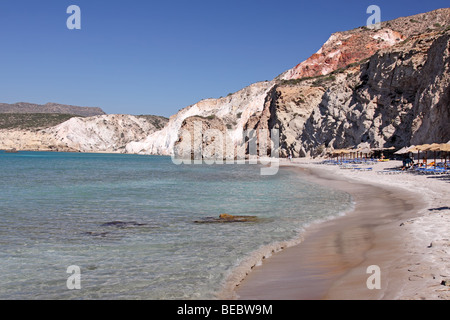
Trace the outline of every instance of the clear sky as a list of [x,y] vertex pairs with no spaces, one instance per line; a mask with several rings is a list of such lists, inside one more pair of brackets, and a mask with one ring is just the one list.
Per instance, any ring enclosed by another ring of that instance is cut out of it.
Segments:
[[[0,0],[0,103],[30,102],[42,104],[49,102],[100,107],[108,113],[173,115],[180,109],[205,98],[219,98],[257,81],[270,80],[304,60],[317,51],[333,32],[348,30],[365,25],[369,15],[365,11],[370,4],[380,6],[382,21],[415,14],[449,6],[449,0],[369,1],[363,0],[323,1],[279,0],[275,1],[257,0],[106,0]],[[81,10],[81,30],[69,30],[65,24],[69,16],[66,12],[69,5],[78,5]]]

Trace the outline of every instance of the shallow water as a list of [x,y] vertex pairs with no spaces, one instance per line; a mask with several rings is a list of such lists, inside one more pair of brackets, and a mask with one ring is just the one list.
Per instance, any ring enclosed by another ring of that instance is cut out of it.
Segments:
[[[311,222],[338,214],[351,207],[351,199],[348,194],[316,185],[306,181],[288,169],[280,169],[276,176],[261,176],[258,165],[174,165],[169,157],[110,154],[96,154],[22,152],[15,154],[0,153],[0,244],[2,249],[0,253],[0,299],[212,299],[222,287],[229,273],[247,257],[262,247],[297,238],[303,227]],[[195,223],[207,217],[218,217],[221,213],[257,216],[257,221],[230,223]],[[68,290],[67,281],[71,274],[66,271],[72,264],[81,268],[81,290]]]

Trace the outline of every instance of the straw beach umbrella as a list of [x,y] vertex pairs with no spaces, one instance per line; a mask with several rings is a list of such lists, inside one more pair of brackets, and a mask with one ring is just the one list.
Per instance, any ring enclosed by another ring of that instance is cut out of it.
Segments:
[[339,157],[341,153],[340,152],[341,149],[336,149],[331,152],[333,158],[334,157],[336,156],[338,159],[339,161]]
[[400,149],[393,154],[401,155],[399,154],[405,154],[409,153],[408,149],[409,149],[408,147],[404,147]]
[[430,148],[428,149],[431,151],[442,151],[446,152],[450,151],[450,144],[432,144]]
[[434,154],[434,166],[436,169],[436,152],[439,151],[440,151],[440,144],[434,143],[430,145],[426,148],[426,151],[432,151]]
[[[422,144],[424,145],[419,145],[415,147],[419,152],[419,156],[420,155],[420,151],[426,152],[427,150],[428,152],[428,147],[429,149],[431,145],[429,144]],[[425,157],[423,158],[425,165],[427,161],[427,159],[426,154]],[[419,160],[419,157],[418,158]]]
[[417,159],[419,164],[420,158],[421,145],[416,145],[418,146],[414,145],[416,146],[412,146],[408,148],[408,152],[412,153],[416,153],[417,152],[418,154]]
[[344,155],[345,154],[349,154],[350,152],[350,150],[348,149],[337,149],[333,151],[333,155],[336,155],[337,157],[341,156],[341,160],[343,159]]
[[365,153],[366,157],[371,153],[372,153],[372,151],[369,143],[365,142],[360,144],[352,150],[357,153],[357,157],[361,156],[361,159]]
[[447,156],[450,151],[450,143],[446,143],[448,144],[441,144],[441,151],[445,152],[445,166],[447,166]]
[[416,146],[417,150],[422,151],[426,151],[432,146],[429,144],[422,144],[424,145],[420,145]]
[[447,156],[450,151],[450,142],[446,144],[444,144],[443,148],[442,146],[442,151],[446,152],[445,161],[445,166],[447,166]]
[[[437,151],[441,152],[441,160],[442,158],[442,153],[445,152],[445,166],[447,162],[447,153],[450,152],[450,144],[432,144],[430,148],[429,149],[430,151],[434,151],[435,153],[435,155]],[[436,156],[435,157],[436,159]]]
[[413,153],[412,149],[415,148],[415,145],[412,145],[408,147],[405,147],[406,151],[405,149],[405,153],[410,154],[408,153]]
[[360,149],[361,156],[361,158],[364,153],[366,155],[366,159],[368,155],[372,153],[372,150],[368,147],[367,147]]

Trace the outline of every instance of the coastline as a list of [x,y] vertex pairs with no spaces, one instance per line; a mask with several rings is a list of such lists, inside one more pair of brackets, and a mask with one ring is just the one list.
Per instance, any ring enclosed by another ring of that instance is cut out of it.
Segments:
[[[354,210],[343,216],[309,226],[302,236],[303,241],[296,245],[277,252],[257,266],[235,287],[233,298],[246,300],[341,299],[363,300],[368,299],[450,299],[450,288],[440,283],[450,280],[450,261],[448,257],[450,242],[446,237],[449,233],[450,211],[447,201],[450,194],[449,181],[406,173],[392,175],[376,174],[384,169],[398,166],[398,162],[394,161],[376,164],[374,172],[353,172],[334,166],[328,166],[302,159],[291,162],[283,161],[281,165],[298,171],[313,182],[350,193],[356,204]],[[368,290],[366,283],[371,274],[367,273],[367,268],[373,265],[380,266],[381,289]]]

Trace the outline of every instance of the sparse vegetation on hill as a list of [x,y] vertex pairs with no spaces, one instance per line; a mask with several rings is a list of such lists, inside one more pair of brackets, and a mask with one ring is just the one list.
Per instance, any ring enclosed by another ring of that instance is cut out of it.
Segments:
[[163,128],[167,123],[170,120],[167,118],[162,116],[148,115],[137,115],[136,117],[140,118],[144,118],[155,126],[156,129],[159,130]]
[[70,114],[46,113],[0,113],[0,129],[21,129],[25,130],[40,129],[52,127],[64,122],[75,116]]

